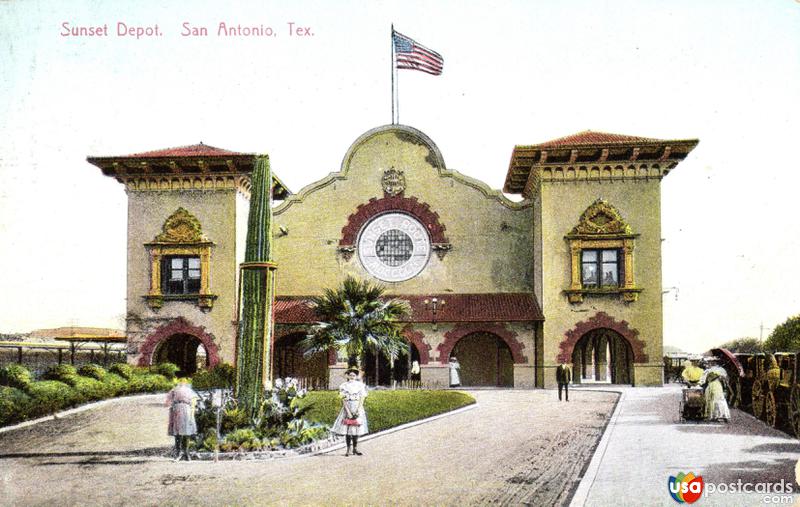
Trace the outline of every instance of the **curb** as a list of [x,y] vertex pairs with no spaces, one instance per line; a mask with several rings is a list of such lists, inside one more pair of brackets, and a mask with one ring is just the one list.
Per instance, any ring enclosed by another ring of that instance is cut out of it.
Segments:
[[608,446],[621,412],[624,399],[627,394],[625,390],[599,389],[591,389],[595,391],[619,393],[619,395],[613,412],[607,423],[602,436],[595,449],[592,458],[581,479],[579,484],[570,501],[569,507],[581,507],[585,505],[592,487],[597,477]]
[[[399,431],[439,419],[471,410],[477,407],[477,402],[452,411],[442,413],[427,418],[414,421],[397,426],[375,433],[371,433],[359,438],[359,443],[370,440]],[[297,457],[309,457],[327,453],[336,450],[343,449],[347,443],[341,442],[331,446],[311,453],[301,455]]]
[[[477,402],[451,411],[438,414],[427,418],[414,421],[397,426],[375,433],[371,433],[359,438],[359,442],[367,441],[402,430],[423,424],[439,419],[464,412],[479,407]],[[266,456],[262,458],[244,459],[238,459],[234,456],[224,457],[217,461],[238,461],[242,462],[280,459],[281,460],[295,460],[308,458],[343,449],[346,445],[346,441],[342,440],[332,445],[306,453],[295,453],[282,455]],[[212,459],[200,458],[196,458],[188,463],[215,463],[212,456]]]
[[[0,434],[24,428],[48,421],[59,419],[74,414],[111,404],[136,398],[163,397],[166,393],[155,393],[121,397],[102,400],[84,405],[32,420],[26,421],[10,426],[0,428]],[[476,402],[464,407],[400,425],[375,433],[368,434],[358,439],[362,442],[366,441],[439,419],[477,408],[478,403]],[[341,449],[345,447],[345,442],[343,441],[330,446],[309,453],[280,457],[284,459],[295,459],[311,457]],[[213,460],[195,460],[201,462],[213,462]]]
[[74,414],[126,400],[137,398],[154,397],[158,396],[163,397],[167,393],[151,393],[137,395],[112,398],[98,401],[76,407],[39,418],[18,423],[14,425],[0,428],[0,434],[38,424],[44,422],[59,419]]

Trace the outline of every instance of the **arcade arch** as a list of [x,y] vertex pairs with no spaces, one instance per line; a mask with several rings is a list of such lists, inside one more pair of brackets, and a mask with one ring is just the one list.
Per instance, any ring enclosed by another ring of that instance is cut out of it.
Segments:
[[602,382],[614,384],[633,384],[633,373],[634,355],[632,347],[628,340],[614,330],[603,328],[597,328],[584,333],[576,344],[572,352],[573,374],[573,382],[577,383],[596,382]]
[[465,335],[457,342],[444,362],[455,355],[460,365],[461,386],[467,386],[513,387],[513,367],[514,361],[511,350],[504,340],[496,334],[488,332],[476,332]]
[[176,364],[179,369],[177,376],[189,376],[195,373],[199,369],[209,367],[209,359],[207,351],[205,347],[199,338],[190,334],[182,333],[176,333],[161,341],[158,345],[153,355],[153,363],[157,364],[159,363],[168,362]]
[[279,338],[275,343],[273,357],[273,372],[274,378],[283,378],[290,377],[307,379],[314,385],[322,385],[327,382],[328,372],[328,355],[323,353],[316,354],[310,357],[305,357],[300,341],[305,338],[306,333],[293,333]]

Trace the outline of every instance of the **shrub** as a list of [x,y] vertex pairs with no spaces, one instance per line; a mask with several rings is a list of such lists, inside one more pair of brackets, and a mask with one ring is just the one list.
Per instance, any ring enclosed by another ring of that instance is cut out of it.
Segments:
[[86,401],[91,401],[104,399],[112,396],[116,393],[109,384],[106,384],[99,380],[92,378],[76,375],[72,376],[65,376],[62,381],[74,388],[81,397]]
[[32,399],[23,391],[14,387],[0,386],[0,426],[7,425],[27,419],[32,408]]
[[126,391],[127,381],[122,377],[116,374],[112,373],[107,373],[105,377],[102,380],[103,383],[109,386],[110,389],[113,390],[114,394],[115,395],[124,393]]
[[125,392],[128,393],[153,392],[168,391],[173,387],[173,383],[165,378],[164,376],[157,374],[147,374],[139,375],[133,374],[128,382]]
[[175,379],[180,368],[176,365],[172,363],[167,362],[156,365],[153,372],[162,375],[169,380]]
[[0,368],[0,385],[3,385],[20,389],[24,389],[27,385],[31,383],[32,379],[31,375],[28,369],[21,365],[17,364],[11,364],[3,368]]
[[117,375],[127,380],[130,379],[133,374],[133,367],[126,363],[115,363],[110,367],[108,371]]
[[326,425],[318,423],[311,423],[303,419],[294,419],[288,423],[286,428],[280,435],[279,439],[281,444],[286,448],[291,448],[300,446],[325,437],[328,433],[329,429]]
[[263,444],[256,434],[253,429],[247,428],[240,428],[226,435],[224,440],[220,446],[221,450],[226,451],[232,451],[239,450],[244,451],[259,450],[263,448]]
[[61,364],[55,365],[47,369],[43,376],[43,379],[48,380],[52,380],[61,381],[66,378],[76,376],[77,374],[77,369],[73,366],[69,364]]
[[209,390],[215,388],[232,389],[235,381],[235,367],[229,364],[219,364],[210,370],[199,370],[192,378],[192,385],[195,390]]
[[106,377],[107,373],[105,369],[99,365],[95,364],[86,364],[81,367],[77,372],[82,376],[92,378],[102,381]]
[[154,367],[140,366],[133,366],[132,369],[132,376],[143,375],[154,374],[155,372],[151,369]]
[[223,433],[237,430],[247,426],[250,424],[250,418],[244,409],[236,407],[237,408],[226,408],[223,413],[222,416],[221,426]]
[[82,397],[77,391],[67,384],[59,381],[51,380],[44,380],[30,383],[26,390],[27,394],[33,398],[35,403],[30,412],[30,416],[37,416],[50,414],[65,408],[71,407],[84,401]]

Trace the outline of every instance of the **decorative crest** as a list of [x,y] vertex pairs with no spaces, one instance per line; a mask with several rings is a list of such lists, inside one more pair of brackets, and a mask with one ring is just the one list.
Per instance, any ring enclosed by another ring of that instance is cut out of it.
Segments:
[[632,234],[631,228],[622,218],[618,210],[607,202],[601,199],[597,199],[594,203],[585,210],[580,218],[578,225],[571,232],[572,235],[597,235],[620,234],[628,235]]
[[208,241],[202,233],[200,222],[196,217],[180,206],[165,222],[162,228],[162,233],[155,237],[155,242],[178,243],[196,243]]
[[387,196],[393,197],[403,193],[406,186],[406,182],[403,171],[399,171],[392,167],[389,170],[385,170],[381,181],[384,192]]

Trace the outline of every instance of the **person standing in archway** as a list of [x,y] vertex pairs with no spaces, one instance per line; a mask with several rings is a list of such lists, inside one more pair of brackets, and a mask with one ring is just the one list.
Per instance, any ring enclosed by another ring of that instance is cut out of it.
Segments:
[[460,387],[461,383],[459,371],[460,369],[460,365],[456,357],[452,356],[449,360],[449,379],[450,387]]
[[558,393],[559,401],[563,400],[562,399],[562,390],[564,391],[565,399],[568,403],[569,400],[568,395],[568,386],[571,381],[572,377],[571,370],[567,364],[562,362],[556,369],[556,376],[558,387]]

